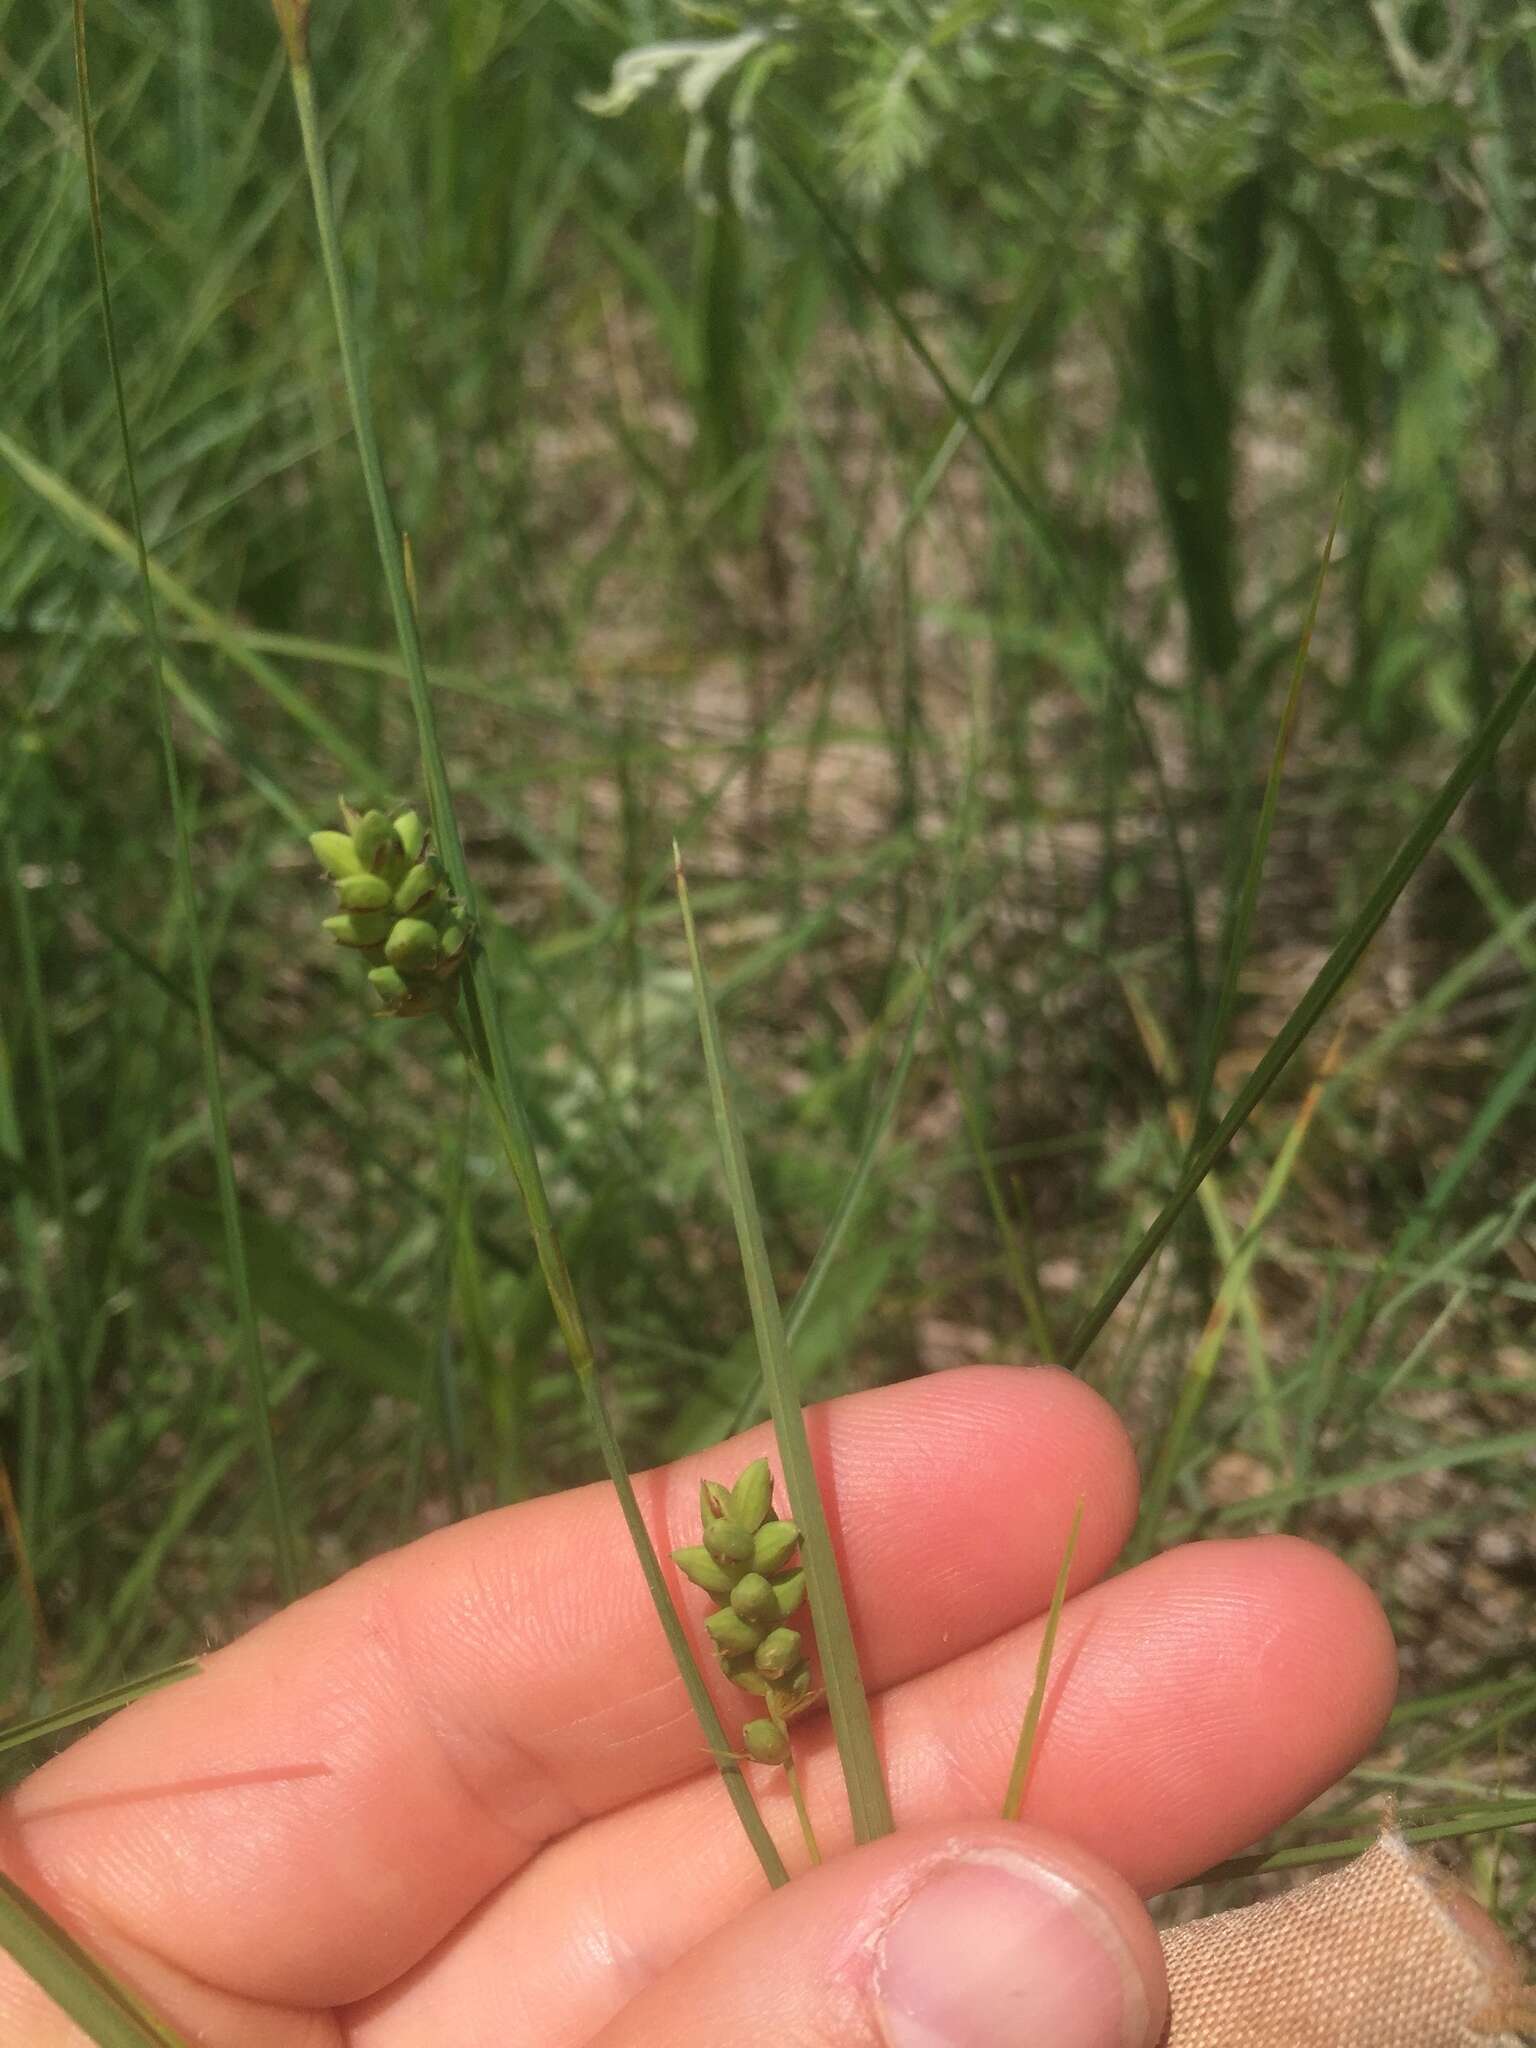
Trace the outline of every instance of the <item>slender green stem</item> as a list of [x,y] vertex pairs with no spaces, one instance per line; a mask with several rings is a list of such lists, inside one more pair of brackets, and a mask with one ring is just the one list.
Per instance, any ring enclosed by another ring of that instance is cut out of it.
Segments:
[[[31,1092],[42,1129],[48,1206],[59,1237],[58,1258],[48,1259],[33,1191],[18,1187],[13,1204],[14,1226],[25,1290],[32,1321],[32,1361],[23,1402],[20,1522],[15,1533],[18,1576],[32,1618],[39,1669],[46,1665],[49,1649],[25,1531],[41,1553],[46,1530],[55,1566],[67,1575],[72,1567],[71,1545],[58,1543],[58,1530],[76,1514],[69,1487],[88,1484],[84,1410],[89,1382],[82,1371],[78,1333],[87,1318],[67,1297],[84,1264],[77,1252],[65,1178],[58,1083],[30,893],[22,881],[20,848],[13,838],[5,844],[5,865],[34,1073]],[[0,1040],[0,1155],[21,1159],[21,1138],[11,1080],[9,1048]],[[8,1478],[0,1489],[0,1516],[4,1512]]]
[[[14,1489],[4,1456],[0,1454],[0,1531],[4,1536],[15,1566],[17,1584],[32,1634],[34,1671],[40,1679],[51,1674],[54,1660],[46,1620]],[[4,1737],[0,1734],[0,1747],[4,1747]]]
[[[785,1335],[791,1356],[862,1202],[878,1155],[901,1102],[929,1004],[957,931],[960,882],[975,821],[974,788],[980,749],[973,745],[968,754],[965,781],[952,835],[953,859],[927,960],[919,964],[915,997],[902,1044],[882,1097],[869,1116],[855,1167],[840,1197],[824,1237],[785,1318]],[[741,1396],[726,1435],[738,1434],[762,1414],[764,1389],[760,1374]],[[1042,1356],[1055,1355],[1049,1347]]]
[[1002,1808],[1003,1819],[1017,1822],[1033,1764],[1039,1724],[1043,1709],[1058,1630],[1086,1503],[1079,1496],[1053,1593],[1038,1657],[1034,1683],[1024,1718]]
[[83,0],[73,0],[74,49],[92,243],[110,379],[119,427],[164,771],[172,813],[177,884],[196,1003],[201,1062],[229,1274],[236,1307],[240,1353],[256,1454],[267,1500],[279,1590],[286,1601],[298,1595],[298,1573],[294,1538],[274,1442],[265,1365],[245,1252],[210,987],[208,960],[200,922],[190,827],[174,733],[153,582],[151,576],[106,260],[99,174],[89,88]]
[[[1234,1858],[1211,1868],[1173,1889],[1177,1890],[1247,1879],[1259,1875],[1349,1859],[1373,1847],[1380,1834],[1373,1832],[1330,1841],[1301,1844]],[[1409,1844],[1429,1844],[1487,1832],[1496,1827],[1536,1825],[1536,1802],[1519,1802],[1500,1807],[1487,1807],[1451,1817],[1424,1822],[1400,1815],[1396,1831]]]
[[5,862],[13,926],[20,958],[22,994],[31,1029],[31,1052],[37,1074],[49,1203],[62,1238],[66,1270],[74,1271],[72,1216],[68,1196],[59,1105],[59,1084],[36,932],[31,911],[30,892],[22,880],[19,848],[14,840],[8,843]]
[[1019,1300],[1037,1358],[1043,1361],[1054,1357],[1054,1341],[1032,1261],[1025,1255],[1019,1234],[1009,1214],[995,1167],[992,1163],[980,1107],[966,1079],[963,1058],[946,1005],[936,986],[930,984],[935,1016],[942,1037],[970,1148],[1003,1250],[1004,1263]]
[[10,1204],[10,1221],[31,1328],[32,1363],[21,1377],[19,1399],[18,1535],[23,1547],[17,1551],[18,1559],[40,1545],[48,1520],[44,1491],[47,1475],[45,1448],[68,1431],[71,1392],[49,1280],[41,1222],[30,1184],[21,1172],[24,1157],[9,1041],[0,1015],[0,1161],[15,1170],[15,1185]]
[[783,1766],[803,1839],[811,1865],[819,1866],[823,1859],[805,1800],[801,1781],[794,1760],[791,1756]]
[[423,739],[422,761],[435,843],[455,893],[473,915],[476,895],[463,851],[436,726],[416,612],[411,602],[402,537],[391,510],[341,250],[331,188],[322,148],[312,74],[307,63],[297,59],[290,38],[291,78],[320,246],[358,453],[388,599],[403,658],[413,711]]

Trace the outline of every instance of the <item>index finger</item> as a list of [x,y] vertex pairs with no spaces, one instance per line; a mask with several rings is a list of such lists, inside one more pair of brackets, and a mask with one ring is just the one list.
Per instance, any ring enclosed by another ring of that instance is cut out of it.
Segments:
[[[406,1969],[551,1838],[596,1815],[709,1767],[700,1733],[651,1608],[610,1487],[596,1486],[474,1519],[365,1567],[271,1620],[210,1661],[202,1678],[140,1702],[21,1787],[0,1824],[0,1859],[101,1914],[131,1940],[222,1986],[256,1998],[322,2006],[362,1998]],[[1113,1560],[1135,1516],[1135,1460],[1113,1410],[1077,1381],[1055,1370],[979,1368],[852,1396],[810,1411],[808,1421],[869,1684],[877,1691],[1002,1634],[1046,1605],[1076,1498],[1087,1502],[1072,1583],[1086,1586]],[[636,1481],[642,1507],[663,1548],[696,1540],[698,1478],[731,1476],[771,1446],[761,1430]],[[703,1602],[683,1586],[679,1604],[697,1613]],[[721,1794],[721,1827],[737,1826]]]

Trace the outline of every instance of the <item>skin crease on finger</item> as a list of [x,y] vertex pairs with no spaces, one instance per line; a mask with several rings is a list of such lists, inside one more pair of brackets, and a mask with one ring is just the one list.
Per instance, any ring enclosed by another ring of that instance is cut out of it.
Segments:
[[[358,1573],[212,1661],[199,1714],[164,1694],[65,1756],[33,1782],[25,1846],[68,1893],[129,1901],[148,1944],[255,1994],[316,2006],[404,1980],[348,2015],[347,2036],[368,2048],[433,2040],[573,2048],[703,1934],[762,1897],[762,1883],[699,1748],[601,1488],[466,1524],[370,1570],[395,1575],[395,1647],[425,1699],[354,1681]],[[1044,1606],[1076,1492],[1090,1496],[1076,1586],[1103,1572],[1134,1516],[1134,1463],[1117,1419],[1091,1392],[1058,1372],[977,1368],[822,1408],[860,1633],[868,1643],[901,1821],[994,1815],[1033,1666],[1035,1634],[1017,1625]],[[1390,1651],[1379,1614],[1358,1581],[1307,1545],[1202,1545],[1081,1596],[1069,1606],[1030,1814],[1089,1843],[1144,1885],[1163,1882],[1151,1845],[1192,1868],[1241,1845],[1328,1782],[1369,1742],[1390,1695]],[[324,1773],[295,1787],[242,1785],[234,1806],[124,1797],[129,1788],[247,1768],[256,1780],[296,1753],[319,1758]],[[595,1817],[534,1854],[519,1830],[552,1776],[568,1812],[584,1789]],[[695,1535],[697,1465],[641,1492],[675,1543]],[[835,1756],[809,1728],[806,1775],[831,1854],[840,1848]],[[592,1634],[620,1643],[628,1700],[592,1706]],[[315,2048],[338,2037],[311,2028],[269,2033],[253,2012],[237,2032],[213,2027],[211,2040]],[[564,1562],[578,1617],[527,1613]],[[780,1840],[791,1839],[779,1780],[762,1786]],[[441,1753],[453,1715],[470,1724],[446,1774]],[[701,1462],[743,1464],[760,1445],[748,1438]],[[425,1706],[435,1724],[420,1756],[411,1714]],[[280,1655],[253,1652],[286,1628]],[[209,1931],[225,1946],[209,1968]],[[622,1805],[624,1770],[639,1798]],[[0,1966],[0,2038],[8,2008]]]

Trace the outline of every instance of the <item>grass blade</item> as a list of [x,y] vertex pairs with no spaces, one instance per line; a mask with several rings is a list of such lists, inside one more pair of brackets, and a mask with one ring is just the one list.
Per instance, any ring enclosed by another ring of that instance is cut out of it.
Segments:
[[1070,1341],[1063,1362],[1071,1367],[1079,1363],[1154,1254],[1164,1242],[1212,1166],[1219,1160],[1280,1076],[1342,988],[1392,908],[1472,784],[1492,760],[1505,735],[1536,692],[1536,655],[1530,656],[1462,754],[1460,760],[1420,816],[1369,897],[1213,1133],[1190,1162],[1166,1204],[1110,1280]]
[[0,1949],[11,1956],[100,2048],[190,2048],[188,2041],[145,2007],[11,1879],[0,1872]]
[[[878,1156],[903,1095],[926,1013],[931,984],[926,975],[917,993],[899,1054],[881,1097],[868,1120],[859,1154],[822,1240],[786,1317],[785,1334],[791,1353],[808,1320],[864,1196]],[[751,1425],[762,1413],[763,1387],[758,1381],[743,1395],[726,1435],[733,1435]]]
[[849,1615],[814,1468],[740,1128],[731,1097],[718,1019],[702,959],[680,858],[674,849],[676,881],[685,929],[710,1092],[770,1408],[794,1520],[802,1533],[802,1552],[831,1720],[843,1769],[856,1841],[864,1843],[892,1831],[893,1818],[872,1726]]
[[1301,692],[1318,611],[1332,556],[1345,496],[1341,491],[1329,529],[1293,667],[1233,923],[1223,977],[1206,1039],[1194,1100],[1193,1136],[1205,1127],[1215,1073],[1236,998],[1238,981],[1243,968],[1291,740],[1299,711]]
[[[381,771],[254,647],[251,637],[198,597],[169,570],[149,556],[141,537],[126,531],[74,491],[65,480],[34,457],[10,435],[0,429],[0,459],[49,508],[64,527],[81,534],[118,559],[135,567],[171,611],[192,622],[203,639],[249,675],[293,721],[363,784],[371,788]],[[159,633],[163,661],[164,635]]]
[[990,392],[978,385],[979,401],[968,398],[953,381],[896,295],[866,259],[858,242],[811,179],[792,149],[782,140],[774,144],[775,159],[811,207],[858,279],[877,301],[906,346],[935,385],[1003,490],[1008,504],[1073,605],[1081,626],[1105,659],[1111,690],[1110,717],[1127,720],[1146,759],[1174,873],[1179,909],[1185,972],[1192,998],[1198,997],[1201,978],[1194,891],[1160,751],[1142,705],[1154,696],[1150,678],[1123,634],[1108,624],[1107,608],[1091,578],[1083,573],[1077,553],[1063,539],[1055,521],[980,418],[979,406],[988,402]]
[[45,1679],[53,1666],[53,1655],[46,1619],[10,1473],[4,1457],[0,1454],[0,1530],[10,1551],[16,1572],[16,1582],[31,1634],[31,1668],[34,1675]]
[[972,1155],[1002,1247],[1005,1267],[1017,1296],[1037,1359],[1045,1361],[1054,1357],[1055,1345],[1035,1270],[1008,1210],[989,1149],[981,1109],[965,1075],[963,1056],[943,999],[933,990],[935,1013]]
[[[1529,1005],[1519,1027],[1515,1046],[1505,1046],[1496,1079],[1446,1164],[1439,1170],[1424,1199],[1339,1322],[1318,1365],[1320,1408],[1331,1408],[1343,1362],[1353,1356],[1378,1313],[1384,1290],[1396,1272],[1409,1263],[1433,1236],[1467,1175],[1504,1122],[1526,1099],[1536,1076],[1536,1005]],[[1374,1402],[1370,1390],[1352,1399],[1343,1418],[1346,1446]],[[1297,1461],[1297,1478],[1305,1478],[1312,1464],[1312,1445],[1304,1440]]]
[[[881,1097],[868,1116],[858,1157],[820,1245],[785,1319],[786,1342],[792,1355],[864,1196],[877,1157],[896,1117],[941,967],[963,926],[958,917],[959,887],[974,820],[973,796],[979,749],[973,738],[967,765],[964,793],[957,809],[952,844],[953,864],[927,960],[918,967],[912,1010],[896,1062]],[[762,1414],[763,1385],[760,1377],[741,1397],[730,1433],[734,1434]]]
[[[413,1323],[383,1300],[358,1297],[324,1280],[301,1254],[297,1236],[252,1207],[242,1204],[241,1225],[253,1298],[263,1319],[283,1331],[303,1350],[313,1351],[329,1371],[375,1394],[415,1402],[425,1377],[426,1348]],[[218,1216],[213,1207],[171,1191],[159,1202],[160,1215],[206,1250],[220,1251]]]
[[200,923],[189,818],[183,792],[146,541],[108,274],[85,40],[85,0],[73,0],[73,28],[80,125],[87,182],[91,239],[110,379],[120,435],[165,778],[173,818],[176,871],[188,960],[196,997],[200,1053],[229,1273],[235,1302],[241,1360],[255,1451],[267,1502],[277,1583],[283,1599],[291,1600],[298,1592],[296,1548],[273,1436],[264,1359],[247,1270],[209,980],[209,964]]
[[[1165,1091],[1167,1120],[1175,1147],[1171,1162],[1174,1172],[1187,1155],[1193,1140],[1193,1109],[1179,1092],[1181,1077],[1167,1035],[1137,983],[1122,974],[1122,990],[1153,1072]],[[1252,1289],[1245,1281],[1238,1287],[1235,1305],[1248,1356],[1249,1371],[1270,1454],[1278,1467],[1283,1463],[1285,1449],[1279,1423],[1273,1377],[1269,1367],[1262,1323]],[[1213,1169],[1200,1186],[1197,1197],[1216,1256],[1224,1270],[1234,1263],[1240,1236],[1229,1219],[1224,1188]]]
[[1077,1501],[1045,1624],[1032,1691],[1025,1714],[1002,1808],[1004,1820],[1018,1821],[1033,1764],[1036,1739],[1047,1690],[1054,1649],[1083,1518],[1085,1503],[1081,1495]]
[[0,1165],[15,1172],[15,1183],[10,1198],[10,1222],[30,1328],[31,1361],[21,1379],[19,1407],[20,1462],[14,1496],[8,1476],[4,1487],[7,1507],[15,1512],[10,1537],[23,1587],[30,1587],[28,1606],[33,1621],[35,1658],[40,1667],[47,1655],[47,1641],[30,1560],[56,1503],[45,1499],[44,1433],[49,1430],[74,1442],[74,1388],[67,1369],[61,1331],[49,1279],[42,1218],[26,1169],[9,1042],[0,1018]]
[[1222,1524],[1257,1519],[1297,1505],[1387,1484],[1428,1472],[1440,1472],[1468,1465],[1522,1457],[1536,1449],[1536,1427],[1497,1435],[1485,1436],[1360,1467],[1341,1475],[1332,1475],[1281,1487],[1219,1509],[1216,1518]]
[[1326,1052],[1318,1072],[1281,1143],[1247,1225],[1227,1267],[1203,1331],[1183,1374],[1175,1406],[1147,1482],[1137,1535],[1130,1550],[1132,1563],[1150,1553],[1192,1430],[1207,1398],[1226,1334],[1262,1242],[1264,1228],[1282,1199],[1316,1112],[1339,1065],[1345,1032],[1342,1025]]
[[185,1660],[166,1668],[123,1683],[63,1708],[0,1728],[0,1753],[50,1737],[84,1721],[107,1715],[143,1696],[201,1671],[195,1660]]
[[[1229,1860],[1200,1874],[1174,1890],[1246,1879],[1266,1873],[1346,1860],[1370,1849],[1379,1837],[1376,1831],[1337,1840],[1290,1846]],[[1484,1833],[1498,1828],[1536,1824],[1536,1801],[1485,1808],[1433,1821],[1400,1820],[1395,1831],[1410,1844],[1428,1844]]]

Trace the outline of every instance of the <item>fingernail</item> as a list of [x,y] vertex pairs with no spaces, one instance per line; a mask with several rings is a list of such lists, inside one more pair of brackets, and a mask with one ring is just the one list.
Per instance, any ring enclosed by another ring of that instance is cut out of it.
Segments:
[[1140,1970],[1107,1908],[1059,1872],[1020,1854],[1001,1852],[943,1865],[906,1900],[883,1937],[876,1974],[877,2007],[889,2048],[1097,2048],[1141,2048],[1150,2026],[1150,2006]]

